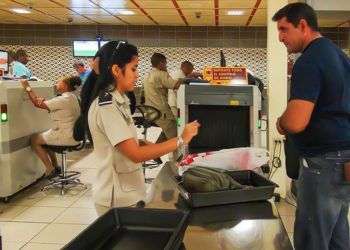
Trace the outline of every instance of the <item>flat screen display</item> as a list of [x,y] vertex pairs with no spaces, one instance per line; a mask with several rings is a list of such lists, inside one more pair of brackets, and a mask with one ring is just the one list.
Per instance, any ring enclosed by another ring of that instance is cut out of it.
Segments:
[[73,56],[76,57],[94,57],[99,48],[98,43],[98,41],[73,41]]
[[188,105],[188,120],[191,121],[197,120],[201,123],[200,132],[191,142],[188,149],[190,153],[213,151],[230,148],[243,147],[250,147],[250,113],[249,106],[231,106],[197,105]]
[[6,72],[8,71],[8,52],[6,51],[0,50],[0,69]]

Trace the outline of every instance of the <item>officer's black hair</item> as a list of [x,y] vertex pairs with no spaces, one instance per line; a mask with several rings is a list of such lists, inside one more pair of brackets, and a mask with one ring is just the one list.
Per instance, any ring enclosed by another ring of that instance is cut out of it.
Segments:
[[82,84],[82,82],[79,76],[68,76],[70,77],[66,77],[61,80],[68,85],[70,91],[72,91],[76,90],[76,88]]
[[[85,82],[82,89],[81,94],[81,114],[83,117],[84,128],[88,136],[90,141],[92,142],[91,134],[87,125],[88,117],[88,113],[91,103],[99,96],[101,92],[106,91],[113,91],[115,88],[115,80],[111,71],[111,66],[116,63],[120,68],[124,69],[126,64],[130,62],[134,56],[138,56],[138,52],[137,48],[133,45],[128,43],[118,43],[121,41],[110,41],[101,47],[97,53],[96,53],[94,58],[99,58],[99,74],[98,76],[94,70],[92,70]],[[135,109],[136,101],[135,96],[133,92],[127,92],[126,94],[130,100],[132,114]]]
[[297,2],[298,3],[292,3],[285,6],[276,12],[272,18],[273,21],[278,21],[285,17],[286,17],[287,21],[293,24],[294,27],[297,27],[299,24],[301,19],[304,19],[308,24],[310,28],[314,31],[319,31],[319,30],[316,13],[312,7],[305,3],[301,3]]
[[165,62],[166,61],[166,57],[163,54],[159,53],[154,53],[151,57],[151,61],[152,67],[156,67],[160,65],[159,64],[162,62]]

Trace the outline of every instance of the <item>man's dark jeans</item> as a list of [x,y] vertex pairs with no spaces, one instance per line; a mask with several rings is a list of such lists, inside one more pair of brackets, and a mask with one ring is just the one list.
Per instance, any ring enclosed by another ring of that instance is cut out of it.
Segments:
[[294,229],[294,245],[296,250],[350,250],[349,227],[348,217],[350,190],[350,184],[344,183],[344,172],[343,167],[345,162],[350,161],[350,150],[328,153],[320,156],[309,158],[302,158],[299,178],[298,183],[297,208]]

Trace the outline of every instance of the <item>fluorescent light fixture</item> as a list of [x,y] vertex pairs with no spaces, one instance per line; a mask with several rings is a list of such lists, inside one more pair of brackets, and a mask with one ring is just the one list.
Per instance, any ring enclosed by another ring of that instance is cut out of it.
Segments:
[[119,10],[118,13],[122,15],[133,15],[136,13],[134,11],[128,10]]
[[31,11],[27,9],[23,8],[12,8],[11,11],[19,14],[27,14],[31,13]]
[[239,16],[244,14],[244,11],[242,10],[229,10],[228,12],[227,10],[227,15],[235,16]]

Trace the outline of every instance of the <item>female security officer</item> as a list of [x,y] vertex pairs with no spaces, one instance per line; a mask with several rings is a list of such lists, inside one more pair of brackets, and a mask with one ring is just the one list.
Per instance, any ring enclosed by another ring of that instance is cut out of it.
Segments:
[[[96,82],[87,86],[88,81],[83,87],[82,92],[82,114],[88,117],[88,122],[94,146],[94,156],[98,167],[97,178],[93,185],[93,195],[97,211],[100,215],[111,207],[130,206],[135,204],[139,201],[145,199],[146,191],[143,173],[141,167],[141,162],[156,158],[175,150],[183,144],[189,143],[193,137],[197,134],[199,125],[196,121],[186,125],[182,135],[177,138],[173,138],[163,143],[140,146],[137,139],[137,134],[130,111],[129,101],[125,93],[128,91],[132,91],[138,76],[137,68],[138,64],[138,52],[136,47],[123,41],[117,42],[110,42],[103,46],[99,52],[104,51],[111,56],[107,72],[100,72]],[[88,113],[84,112],[88,109]]]
[[73,128],[75,120],[77,119],[80,113],[80,106],[77,98],[73,92],[76,88],[76,87],[81,85],[81,81],[79,77],[74,76],[68,77],[59,80],[55,86],[57,91],[61,95],[45,101],[45,99],[36,95],[30,86],[27,80],[22,80],[21,83],[35,107],[48,110],[55,126],[49,130],[39,134],[32,135],[31,142],[32,147],[44,164],[46,168],[45,176],[50,177],[54,175],[57,164],[57,160],[54,152],[52,152],[42,147],[42,145],[76,145],[80,143],[73,139]]

